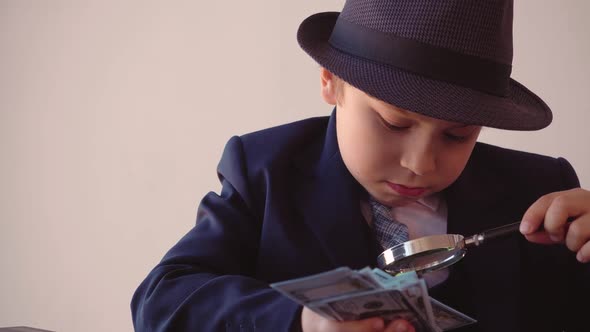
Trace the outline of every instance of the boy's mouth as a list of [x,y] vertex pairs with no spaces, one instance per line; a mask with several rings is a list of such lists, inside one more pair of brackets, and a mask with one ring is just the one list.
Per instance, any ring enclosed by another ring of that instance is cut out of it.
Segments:
[[408,187],[403,185],[390,182],[387,182],[388,186],[394,190],[394,191],[403,196],[416,197],[422,195],[428,189],[421,187]]

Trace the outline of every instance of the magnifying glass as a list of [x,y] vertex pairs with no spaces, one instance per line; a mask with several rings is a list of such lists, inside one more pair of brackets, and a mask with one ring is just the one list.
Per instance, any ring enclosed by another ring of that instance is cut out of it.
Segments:
[[396,275],[401,273],[415,271],[420,274],[438,270],[450,266],[464,257],[468,248],[480,245],[489,240],[501,237],[518,232],[520,221],[485,231],[468,237],[456,234],[448,234],[428,236],[419,238],[401,243],[390,248],[384,251],[378,256],[377,263],[379,268],[392,275]]

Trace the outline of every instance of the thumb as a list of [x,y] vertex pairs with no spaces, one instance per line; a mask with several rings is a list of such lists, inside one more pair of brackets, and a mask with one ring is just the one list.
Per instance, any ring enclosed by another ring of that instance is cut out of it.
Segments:
[[385,332],[415,332],[415,329],[411,323],[406,320],[402,319],[398,319],[394,321],[393,321],[389,324],[385,330]]
[[346,328],[341,331],[353,331],[380,332],[384,330],[385,324],[382,318],[378,317],[375,317],[362,320],[345,322]]

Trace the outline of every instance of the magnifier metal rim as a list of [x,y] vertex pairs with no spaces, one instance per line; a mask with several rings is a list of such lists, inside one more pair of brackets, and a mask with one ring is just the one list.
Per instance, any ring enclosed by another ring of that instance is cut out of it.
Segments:
[[[423,237],[402,243],[387,249],[380,254],[377,259],[378,266],[383,270],[389,273],[395,274],[412,271],[423,272],[421,273],[437,270],[448,266],[461,259],[465,254],[465,243],[463,235],[453,234],[444,234],[442,235],[435,235]],[[429,252],[435,252],[438,251],[448,251],[450,256],[445,259],[422,265],[418,267],[405,269],[399,267],[400,263],[409,258],[422,256]]]

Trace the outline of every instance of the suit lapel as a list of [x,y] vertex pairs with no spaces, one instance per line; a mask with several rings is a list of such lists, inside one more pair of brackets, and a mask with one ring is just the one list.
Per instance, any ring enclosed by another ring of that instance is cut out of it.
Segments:
[[[498,330],[502,330],[503,322],[519,321],[516,315],[520,301],[519,290],[516,286],[520,280],[519,234],[506,238],[488,242],[479,247],[470,248],[465,257],[451,268],[449,280],[433,290],[432,295],[455,308],[467,314],[472,314],[479,320],[488,324],[498,324]],[[478,142],[465,169],[455,183],[445,191],[448,210],[448,233],[470,236],[491,228],[516,221],[514,217],[505,214],[507,201],[502,180],[494,171],[482,146]],[[502,313],[502,318],[494,317],[478,317],[476,313],[489,312],[488,306],[497,307]],[[511,271],[510,275],[503,271]]]
[[480,144],[477,143],[467,165],[460,176],[450,187],[445,190],[445,196],[449,213],[448,218],[447,233],[453,234],[472,235],[502,223],[502,220],[491,220],[484,217],[491,211],[492,211],[502,204],[503,198],[503,186],[493,174],[487,173],[490,169],[490,165],[481,165],[481,157]]
[[[299,163],[299,169],[308,173],[300,187],[296,196],[301,215],[323,248],[334,267],[345,266],[356,269],[374,264],[376,258],[369,227],[363,218],[360,209],[360,203],[362,188],[348,171],[340,155],[336,135],[336,112],[335,110],[329,120],[325,139],[322,146],[311,147],[307,155],[299,159],[304,161]],[[316,164],[310,164],[309,159],[318,160]],[[309,154],[316,156],[310,158]]]

